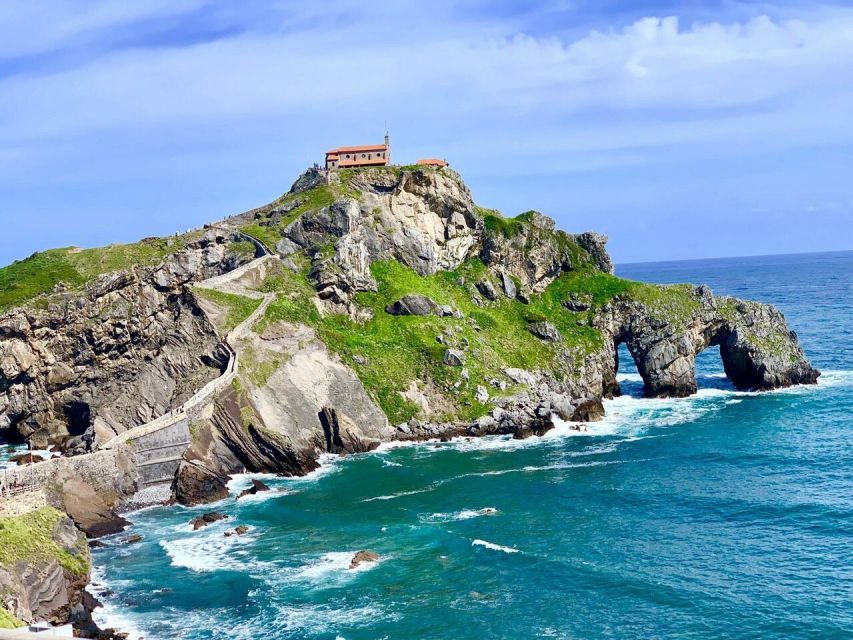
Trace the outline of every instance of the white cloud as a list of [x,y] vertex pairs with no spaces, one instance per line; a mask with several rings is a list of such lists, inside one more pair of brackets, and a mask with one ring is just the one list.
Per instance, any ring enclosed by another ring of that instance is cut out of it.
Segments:
[[[447,153],[466,154],[472,144],[496,166],[505,158],[598,153],[594,158],[568,158],[551,166],[583,168],[641,162],[638,150],[680,145],[729,144],[738,151],[810,144],[833,144],[853,139],[853,125],[845,115],[853,105],[853,10],[798,11],[798,19],[786,20],[760,16],[744,21],[681,24],[676,17],[648,17],[609,31],[593,31],[574,39],[525,34],[509,19],[472,22],[455,19],[443,8],[408,2],[395,3],[391,9],[346,1],[323,9],[282,4],[253,30],[198,45],[121,49],[72,69],[46,75],[22,74],[0,80],[0,144],[7,148],[36,150],[28,155],[36,165],[46,142],[143,130],[164,131],[178,127],[228,127],[234,123],[277,120],[302,136],[336,122],[389,119],[412,129],[464,131],[448,144]],[[78,19],[49,21],[38,41],[44,47],[74,33],[192,9],[202,0],[155,1],[142,4],[99,1]],[[14,161],[8,153],[0,155],[0,166],[11,167]],[[0,23],[0,35],[12,27]]]
[[0,58],[24,56],[55,49],[67,44],[75,38],[84,35],[146,19],[177,15],[205,5],[205,0],[135,0],[128,2],[116,0],[4,0],[0,17]]

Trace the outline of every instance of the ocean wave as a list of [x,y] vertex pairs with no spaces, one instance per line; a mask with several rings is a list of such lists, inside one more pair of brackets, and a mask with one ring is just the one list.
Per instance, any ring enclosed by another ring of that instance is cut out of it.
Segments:
[[169,540],[160,540],[159,544],[169,557],[171,566],[184,568],[197,572],[210,572],[220,570],[233,570],[244,571],[248,568],[256,568],[250,560],[247,564],[247,554],[234,552],[240,547],[249,544],[253,539],[251,533],[240,535],[225,536],[224,531],[231,527],[227,520],[209,524],[204,528],[205,534]]
[[359,502],[385,501],[407,496],[433,491],[436,487],[426,487],[428,488],[406,491],[400,492],[392,494],[382,495],[364,499]]
[[[389,614],[377,605],[370,605],[352,608],[327,606],[296,605],[281,603],[274,605],[276,613],[274,627],[277,632],[291,632],[309,629],[312,634],[334,632],[341,627],[360,627],[371,626],[381,621],[392,621],[398,619],[398,614]],[[250,638],[258,638],[256,628]],[[337,635],[335,640],[343,640],[343,636]]]
[[102,604],[92,611],[92,618],[101,629],[112,628],[128,634],[128,640],[140,640],[147,636],[136,624],[134,620],[126,614],[124,609],[116,604],[110,594],[117,592],[123,586],[127,586],[128,581],[109,581],[106,576],[106,571],[105,567],[93,565],[91,571],[91,580],[86,590]]
[[518,548],[504,546],[480,539],[474,539],[472,542],[472,546],[482,546],[489,549],[506,553],[511,554],[522,552]]
[[426,516],[419,516],[420,522],[431,523],[439,523],[455,521],[461,521],[484,516],[492,516],[497,515],[498,511],[495,507],[485,507],[480,509],[464,509],[456,512],[446,513],[436,513]]

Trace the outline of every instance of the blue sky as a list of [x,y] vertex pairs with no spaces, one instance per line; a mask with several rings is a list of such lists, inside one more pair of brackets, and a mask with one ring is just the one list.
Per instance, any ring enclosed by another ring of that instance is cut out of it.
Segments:
[[552,216],[568,231],[598,230],[610,236],[610,250],[617,262],[847,249],[853,249],[853,11],[849,3],[608,1],[484,2],[334,0],[321,3],[207,0],[3,0],[0,25],[0,264],[55,246],[92,246],[172,233],[262,204],[285,192],[297,175],[332,146],[380,141],[387,120],[397,163],[425,156],[445,156],[467,181],[478,203],[512,215],[534,207]]

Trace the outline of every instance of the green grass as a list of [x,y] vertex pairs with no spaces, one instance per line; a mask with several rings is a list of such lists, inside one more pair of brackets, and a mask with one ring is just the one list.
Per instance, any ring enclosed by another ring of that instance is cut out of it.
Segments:
[[169,238],[149,238],[136,243],[110,245],[105,247],[89,249],[67,248],[47,250],[0,268],[0,312],[20,305],[40,295],[50,293],[58,283],[72,289],[78,288],[99,275],[139,265],[155,265],[166,257],[184,247],[194,234]]
[[[441,419],[471,419],[488,409],[473,398],[477,387],[487,377],[502,377],[503,367],[550,370],[561,376],[570,375],[585,355],[601,346],[601,336],[596,329],[580,326],[560,304],[558,294],[549,290],[533,299],[529,306],[505,298],[481,308],[471,302],[471,289],[456,283],[460,275],[470,284],[485,276],[487,268],[478,260],[471,260],[454,272],[441,272],[425,278],[396,262],[377,262],[372,265],[372,273],[378,284],[378,291],[358,293],[356,301],[373,312],[373,319],[364,323],[355,322],[345,315],[321,316],[312,302],[313,290],[304,274],[291,273],[277,281],[279,296],[268,308],[258,330],[273,321],[301,322],[314,327],[325,344],[351,364],[368,390],[393,422],[400,422],[416,415],[418,408],[400,395],[416,379],[431,382],[452,408]],[[409,293],[420,293],[464,312],[466,318],[392,316],[384,312],[385,305]],[[470,373],[470,381],[453,390],[461,374],[461,369],[442,365],[442,356],[447,346],[436,341],[436,335],[455,331],[453,340],[468,342],[466,366]],[[555,322],[565,339],[561,344],[545,344],[527,331],[528,317],[547,318]],[[363,356],[367,364],[357,364],[351,358],[356,355]]]
[[256,247],[254,243],[248,240],[243,240],[236,242],[234,242],[228,245],[228,254],[244,257],[254,257],[256,252]]
[[277,227],[263,225],[256,223],[251,223],[241,227],[242,232],[255,238],[263,243],[269,250],[274,251],[276,246],[282,237]]
[[13,629],[21,627],[26,624],[16,618],[0,603],[0,629]]
[[[283,230],[304,213],[317,210],[330,205],[340,198],[345,197],[358,197],[357,193],[352,192],[346,185],[334,185],[320,184],[313,188],[297,194],[285,194],[262,210],[262,217],[258,220],[240,227],[241,231],[260,240],[270,249],[274,251],[276,246],[281,239]],[[293,202],[299,203],[295,208],[280,217],[274,217],[272,213],[274,209]]]
[[205,289],[199,287],[194,290],[202,297],[220,306],[225,308],[227,312],[224,320],[217,329],[223,334],[229,332],[251,315],[258,307],[262,303],[262,299],[251,298],[235,294],[223,292],[211,289]]
[[62,567],[74,576],[83,576],[89,572],[89,563],[85,543],[74,553],[63,548],[53,540],[53,535],[59,522],[65,515],[51,507],[45,507],[24,515],[15,517],[0,517],[0,565],[8,567],[18,562],[25,561],[56,559]]
[[484,228],[488,231],[496,232],[507,238],[514,238],[520,235],[523,230],[524,221],[513,218],[505,218],[496,211],[491,210],[483,215]]

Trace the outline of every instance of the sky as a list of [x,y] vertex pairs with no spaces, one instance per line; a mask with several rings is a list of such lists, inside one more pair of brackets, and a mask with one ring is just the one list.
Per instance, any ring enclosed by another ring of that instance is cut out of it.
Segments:
[[633,0],[457,1],[430,0],[291,2],[268,0],[2,0],[0,24],[0,265],[49,247],[99,245],[173,233],[258,206],[277,197],[330,147],[381,142],[387,122],[395,163],[409,163],[420,157],[444,157],[464,177],[478,204],[513,215],[533,208],[551,215],[566,232],[598,231],[610,236],[609,249],[616,262],[628,262],[853,249],[853,3]]

